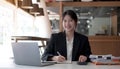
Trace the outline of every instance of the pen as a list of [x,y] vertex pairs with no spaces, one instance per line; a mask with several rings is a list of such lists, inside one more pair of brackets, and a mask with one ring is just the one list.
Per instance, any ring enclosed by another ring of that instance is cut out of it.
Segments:
[[62,55],[57,51],[57,53],[60,57]]

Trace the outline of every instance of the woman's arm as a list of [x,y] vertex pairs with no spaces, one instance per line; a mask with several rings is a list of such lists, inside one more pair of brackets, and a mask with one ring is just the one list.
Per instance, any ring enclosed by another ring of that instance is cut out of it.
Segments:
[[48,61],[49,59],[49,62],[54,55],[54,43],[55,37],[54,39],[54,34],[52,34],[50,40],[49,40],[44,52],[41,59],[44,61]]

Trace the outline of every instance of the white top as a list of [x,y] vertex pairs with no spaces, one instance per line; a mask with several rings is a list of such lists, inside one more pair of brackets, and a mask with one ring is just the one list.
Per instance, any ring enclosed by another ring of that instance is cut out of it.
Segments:
[[67,61],[70,62],[72,61],[72,55],[73,43],[73,37],[72,39],[68,41],[66,37],[67,47]]

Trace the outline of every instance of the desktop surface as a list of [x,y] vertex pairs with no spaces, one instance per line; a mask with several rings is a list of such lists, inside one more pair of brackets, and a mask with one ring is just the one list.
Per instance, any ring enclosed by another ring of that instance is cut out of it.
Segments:
[[15,64],[13,59],[0,59],[0,69],[8,68],[9,69],[22,69],[23,68],[28,69],[32,69],[30,68],[34,69],[32,68],[37,69],[120,69],[120,65],[96,65],[92,63],[88,63],[87,65],[78,65],[77,62],[73,62],[70,64],[64,64],[60,63],[62,64],[57,64],[43,67],[32,66],[18,65]]

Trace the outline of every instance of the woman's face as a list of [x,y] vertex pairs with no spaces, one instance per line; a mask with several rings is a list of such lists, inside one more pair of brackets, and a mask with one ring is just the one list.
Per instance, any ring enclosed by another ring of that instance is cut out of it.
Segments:
[[65,15],[64,19],[63,17],[63,27],[66,32],[74,31],[75,29],[75,23],[76,25],[75,21],[68,15]]

